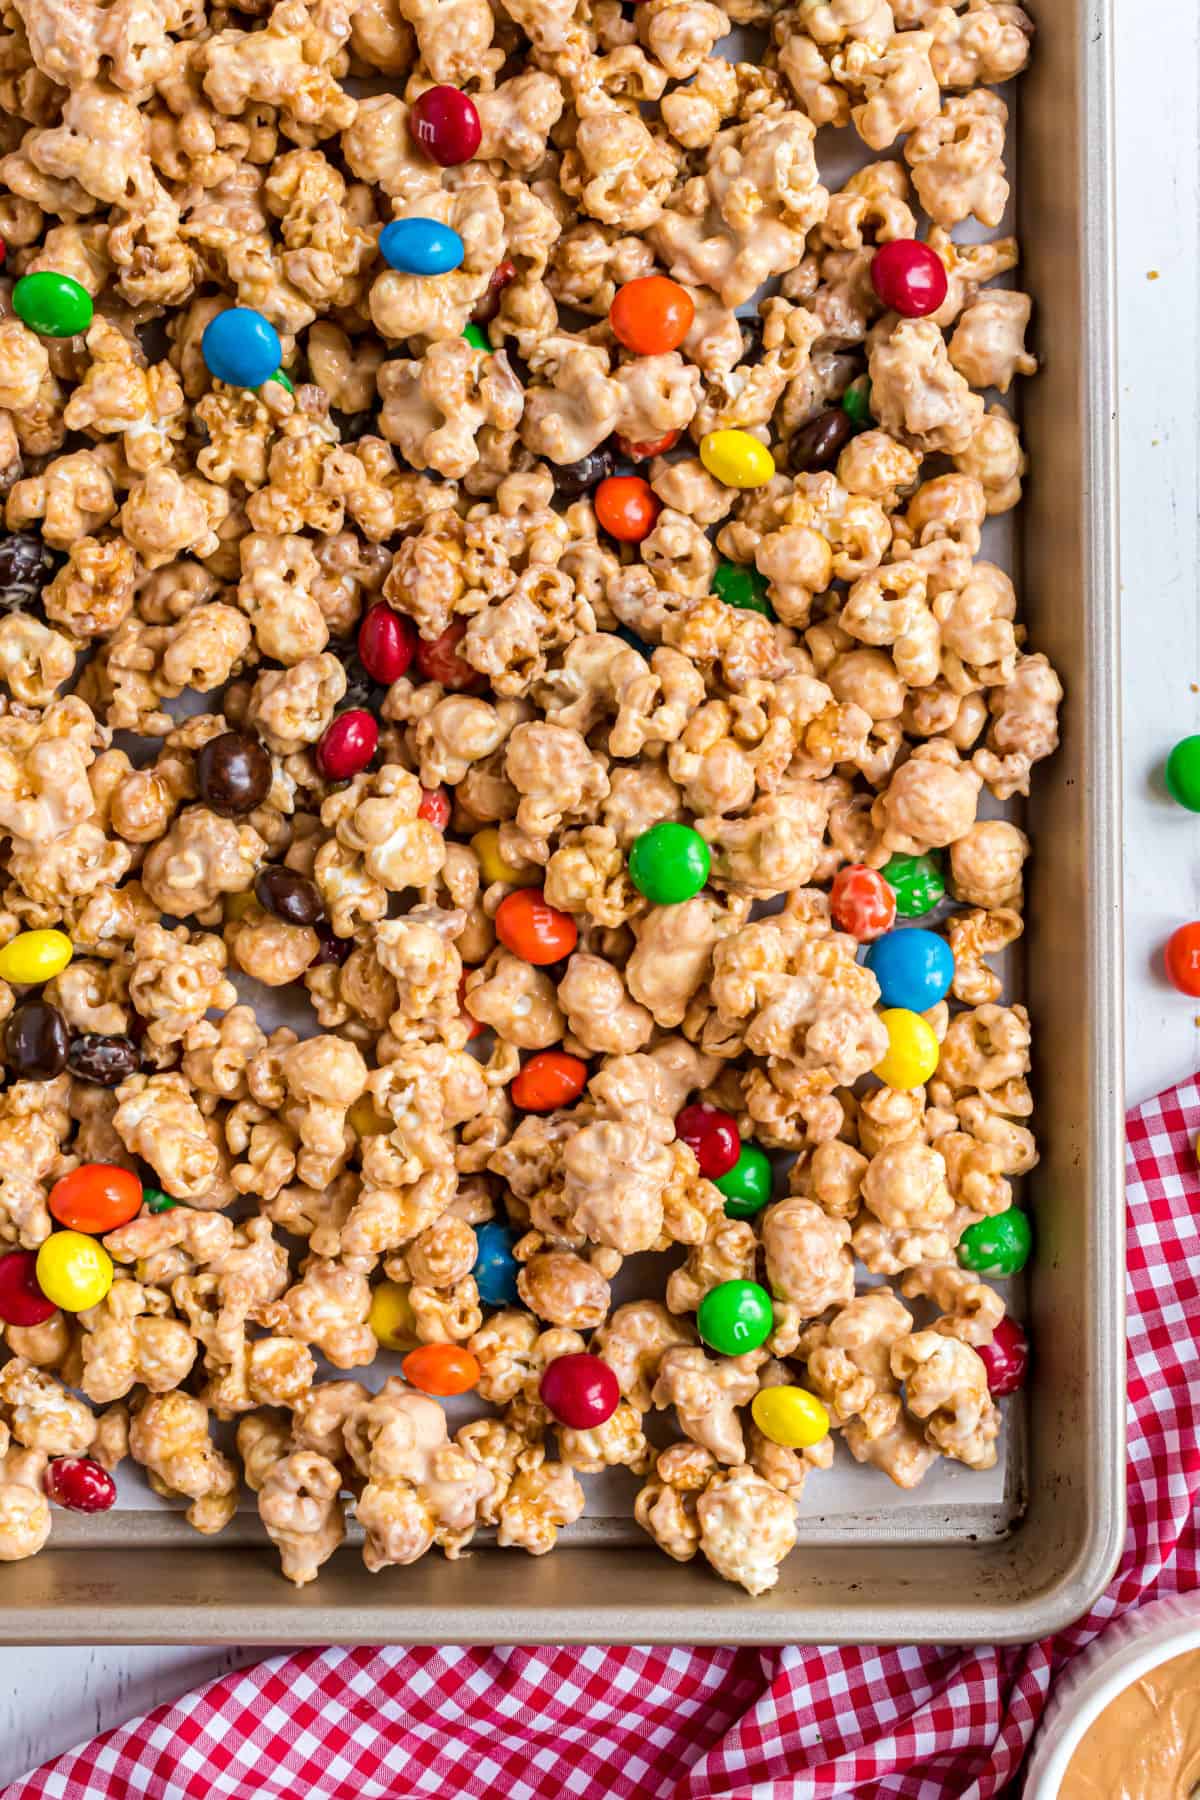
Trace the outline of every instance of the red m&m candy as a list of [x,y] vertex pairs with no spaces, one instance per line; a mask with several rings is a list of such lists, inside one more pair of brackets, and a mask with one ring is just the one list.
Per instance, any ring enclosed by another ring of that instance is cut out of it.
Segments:
[[882,304],[906,318],[921,318],[937,312],[947,298],[948,282],[945,268],[935,251],[927,244],[915,239],[897,239],[881,246],[873,257],[870,268],[871,281]]
[[714,1181],[728,1173],[736,1164],[741,1148],[741,1141],[735,1118],[727,1112],[711,1106],[695,1103],[684,1108],[675,1118],[676,1137],[687,1144],[696,1157],[702,1177]]
[[416,628],[411,620],[384,603],[379,603],[369,609],[360,626],[357,641],[359,657],[368,675],[375,681],[389,685],[405,674],[413,659],[418,641]]
[[978,1347],[978,1353],[985,1366],[990,1393],[995,1398],[1003,1397],[1016,1391],[1025,1383],[1030,1353],[1028,1340],[1022,1326],[1007,1315],[997,1327],[991,1343]]
[[859,864],[849,864],[840,869],[835,876],[830,893],[831,918],[836,928],[863,942],[870,942],[888,932],[894,923],[896,908],[895,894],[878,871]]
[[0,1258],[0,1319],[6,1324],[25,1328],[40,1325],[52,1318],[58,1308],[42,1291],[36,1279],[36,1253],[28,1250],[14,1250]]
[[79,1456],[64,1456],[50,1460],[42,1482],[47,1496],[58,1505],[73,1511],[89,1514],[105,1511],[112,1507],[116,1498],[116,1485],[111,1474],[95,1459]]
[[571,1429],[588,1430],[604,1424],[615,1412],[620,1400],[620,1388],[614,1371],[598,1357],[585,1353],[578,1353],[557,1358],[548,1364],[539,1384],[540,1398],[559,1423]]
[[328,780],[347,780],[361,772],[368,766],[377,748],[379,733],[377,723],[371,714],[361,709],[353,709],[336,716],[317,745],[316,760],[321,774]]
[[410,110],[409,124],[412,137],[432,159],[444,167],[456,166],[471,160],[479,149],[482,131],[478,109],[468,95],[450,85],[439,85],[428,89],[418,97]]
[[479,672],[459,654],[457,647],[468,631],[468,622],[462,618],[454,620],[435,640],[418,640],[415,658],[417,667],[424,679],[437,682],[451,691],[463,691],[482,686],[482,678]]
[[1173,985],[1181,992],[1192,997],[1200,997],[1200,921],[1193,921],[1178,928],[1167,941],[1164,952],[1166,972]]
[[422,789],[422,798],[418,808],[418,817],[434,825],[436,829],[444,831],[449,822],[451,811],[450,797],[445,787],[440,786],[435,789]]

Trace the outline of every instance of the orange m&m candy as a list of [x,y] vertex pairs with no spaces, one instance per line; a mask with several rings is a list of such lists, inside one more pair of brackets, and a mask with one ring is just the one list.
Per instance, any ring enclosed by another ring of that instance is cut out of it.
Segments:
[[651,533],[661,510],[661,504],[646,481],[637,476],[610,476],[600,482],[594,492],[593,503],[598,523],[611,536],[622,542],[640,543]]
[[83,1165],[60,1179],[49,1192],[48,1209],[56,1221],[72,1230],[97,1235],[113,1230],[133,1219],[141,1209],[143,1194],[142,1183],[133,1171],[116,1165],[92,1163]]
[[548,1050],[537,1053],[520,1069],[511,1086],[511,1096],[517,1106],[527,1112],[547,1112],[570,1105],[582,1092],[587,1076],[587,1066],[584,1061],[563,1051]]
[[414,1387],[430,1395],[449,1396],[467,1392],[477,1384],[481,1372],[479,1362],[472,1352],[456,1343],[421,1345],[404,1357],[401,1367],[405,1379]]
[[1178,928],[1167,941],[1164,952],[1166,971],[1169,979],[1178,990],[1191,997],[1200,997],[1200,921],[1193,921]]
[[525,888],[510,893],[501,903],[495,915],[495,929],[500,942],[515,955],[536,967],[551,964],[570,954],[574,949],[579,935],[573,917],[549,905],[540,889]]
[[614,334],[622,345],[640,355],[656,355],[674,351],[684,341],[693,323],[696,310],[692,298],[682,286],[662,275],[649,275],[626,283],[618,291],[610,307],[609,322]]

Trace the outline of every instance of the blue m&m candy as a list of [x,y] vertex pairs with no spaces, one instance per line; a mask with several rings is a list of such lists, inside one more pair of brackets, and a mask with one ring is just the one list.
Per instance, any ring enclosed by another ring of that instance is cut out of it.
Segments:
[[915,1013],[924,1012],[942,999],[949,990],[954,973],[953,955],[946,940],[935,932],[919,928],[890,931],[871,944],[865,957],[865,963],[877,979],[881,992],[881,1004],[886,1008],[902,1008]]
[[496,1306],[516,1305],[519,1301],[517,1282],[518,1268],[512,1251],[521,1233],[510,1227],[492,1219],[476,1227],[477,1257],[472,1273],[476,1282],[480,1298],[486,1304]]
[[394,221],[385,226],[379,236],[380,253],[391,268],[408,274],[428,276],[445,274],[459,267],[465,258],[463,239],[450,227],[435,219],[414,217]]
[[201,347],[205,364],[214,378],[231,385],[256,389],[270,379],[280,367],[282,356],[281,340],[272,324],[258,311],[245,308],[229,308],[214,316],[204,330]]

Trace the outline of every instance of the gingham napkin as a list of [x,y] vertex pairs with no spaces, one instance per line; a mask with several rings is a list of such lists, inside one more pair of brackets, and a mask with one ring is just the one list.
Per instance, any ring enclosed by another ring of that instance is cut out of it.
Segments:
[[1128,1118],[1129,1532],[1118,1576],[1090,1616],[1052,1640],[1003,1650],[785,1648],[777,1651],[661,1649],[312,1649],[233,1674],[69,1752],[5,1789],[1,1800],[330,1800],[700,1800],[842,1800],[846,1796],[903,1796],[910,1800],[978,1799],[1003,1793],[1018,1772],[1057,1672],[1114,1617],[1142,1600],[1198,1586],[1198,1542],[1193,1510],[1200,1484],[1200,1260],[1194,1257],[1200,1182],[1192,1141],[1200,1127],[1200,1081],[1192,1079],[1133,1112]]

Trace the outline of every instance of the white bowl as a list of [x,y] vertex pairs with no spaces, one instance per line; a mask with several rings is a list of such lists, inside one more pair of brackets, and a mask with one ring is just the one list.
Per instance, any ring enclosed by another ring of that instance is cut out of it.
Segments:
[[1056,1800],[1070,1760],[1089,1727],[1122,1690],[1152,1669],[1186,1652],[1200,1649],[1200,1596],[1199,1592],[1166,1597],[1117,1620],[1071,1664],[1055,1688],[1035,1740],[1027,1772],[1024,1800]]

